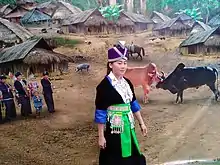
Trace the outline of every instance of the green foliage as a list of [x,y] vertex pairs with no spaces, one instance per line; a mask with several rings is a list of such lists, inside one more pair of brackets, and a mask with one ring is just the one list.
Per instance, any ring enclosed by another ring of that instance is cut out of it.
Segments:
[[200,13],[199,8],[195,8],[191,9],[186,9],[182,10],[181,8],[180,12],[175,13],[178,14],[184,13],[193,18],[196,20],[202,20],[203,18],[201,16],[201,11]]
[[120,15],[120,11],[121,12],[124,10],[120,8],[123,6],[121,5],[115,4],[117,5],[111,5],[104,7],[100,7],[99,11],[100,11],[103,16],[104,17],[109,20],[112,21],[117,21]]
[[188,13],[195,16],[196,11],[198,8],[200,12],[202,17],[207,19],[207,18],[217,14],[220,10],[220,1],[218,0],[164,0],[163,5],[164,8],[168,7],[171,11],[172,14],[178,11],[185,10],[187,10]]
[[55,42],[57,46],[62,46],[71,47],[75,47],[76,44],[78,44],[82,43],[82,41],[74,39],[70,39],[61,37],[54,37],[53,39]]
[[163,11],[163,9],[165,5],[164,4],[164,0],[148,0],[146,5],[147,13],[150,14],[154,11],[159,11],[159,12]]
[[0,0],[0,4],[5,5],[7,4],[14,5],[16,4],[16,0]]
[[87,10],[92,8],[96,8],[98,5],[97,0],[71,0],[70,3],[71,1],[72,5],[76,6],[83,10]]

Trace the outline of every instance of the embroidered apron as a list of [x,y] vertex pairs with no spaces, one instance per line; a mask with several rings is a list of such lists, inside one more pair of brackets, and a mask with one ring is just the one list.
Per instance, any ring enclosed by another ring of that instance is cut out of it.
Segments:
[[139,153],[141,154],[137,139],[136,134],[134,129],[135,125],[133,114],[130,107],[130,103],[126,104],[120,104],[114,105],[109,107],[107,111],[108,111],[108,121],[109,121],[111,126],[109,127],[112,129],[111,133],[114,134],[120,134],[122,151],[122,157],[128,157],[132,155],[132,151],[131,138],[133,138],[135,145],[136,146]]

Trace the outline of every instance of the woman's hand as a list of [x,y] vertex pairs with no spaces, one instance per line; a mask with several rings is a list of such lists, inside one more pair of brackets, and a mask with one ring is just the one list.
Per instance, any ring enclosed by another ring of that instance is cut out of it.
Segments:
[[142,134],[144,137],[147,136],[147,128],[145,124],[140,124],[140,126]]
[[98,140],[99,146],[100,148],[105,149],[106,147],[106,140],[104,136],[100,136],[102,137],[99,137],[99,142]]

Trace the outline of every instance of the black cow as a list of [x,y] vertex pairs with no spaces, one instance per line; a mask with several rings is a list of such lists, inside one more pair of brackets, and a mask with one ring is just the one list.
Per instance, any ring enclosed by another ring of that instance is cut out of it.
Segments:
[[[163,80],[156,85],[156,88],[161,88],[165,90],[169,90],[172,94],[177,94],[176,103],[178,103],[180,96],[181,102],[182,104],[183,100],[183,91],[188,88],[197,88],[197,90],[200,86],[205,85],[209,86],[209,87],[215,95],[215,100],[217,101],[219,96],[218,85],[218,72],[216,68],[208,67],[207,66],[201,67],[187,67],[182,63],[180,63],[172,73],[166,78],[163,75],[162,78]],[[216,81],[217,83],[217,88],[215,85]]]

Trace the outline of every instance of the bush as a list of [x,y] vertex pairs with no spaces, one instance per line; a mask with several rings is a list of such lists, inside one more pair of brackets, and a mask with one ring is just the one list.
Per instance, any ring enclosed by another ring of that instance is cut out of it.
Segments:
[[51,39],[54,40],[56,44],[56,46],[62,46],[71,47],[75,47],[76,44],[78,44],[82,43],[82,41],[74,39],[70,39],[61,37],[55,37]]

